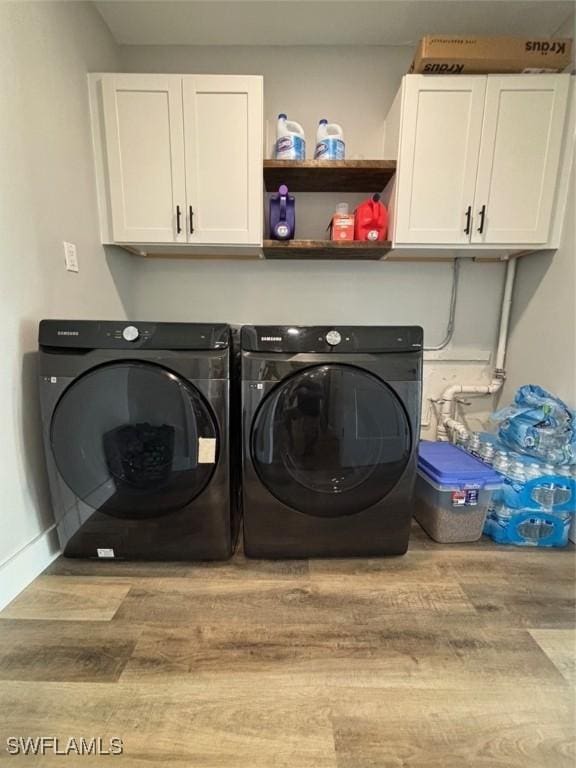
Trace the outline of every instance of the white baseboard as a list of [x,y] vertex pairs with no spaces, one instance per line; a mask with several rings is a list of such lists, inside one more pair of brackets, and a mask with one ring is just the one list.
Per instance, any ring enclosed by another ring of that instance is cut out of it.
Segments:
[[6,606],[42,572],[60,553],[57,534],[54,525],[46,531],[40,535],[0,566],[0,611]]

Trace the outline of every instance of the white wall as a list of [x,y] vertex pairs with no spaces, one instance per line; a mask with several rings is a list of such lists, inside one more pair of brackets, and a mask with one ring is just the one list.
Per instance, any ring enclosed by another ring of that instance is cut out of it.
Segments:
[[501,401],[506,404],[513,398],[515,389],[522,384],[535,383],[542,385],[563,399],[572,407],[576,407],[576,264],[575,211],[576,207],[574,170],[573,166],[561,247],[553,254],[527,256],[519,261],[515,288],[507,361],[508,377]]
[[[0,485],[2,496],[0,511],[0,604],[9,599],[44,566],[54,547],[52,538],[43,536],[52,522],[40,435],[35,356],[38,321],[44,317],[125,317],[127,309],[124,298],[129,291],[128,256],[117,254],[107,257],[99,243],[96,200],[92,159],[86,74],[90,70],[116,70],[118,51],[98,13],[87,3],[39,3],[0,3],[0,180],[0,347],[2,351],[2,374],[0,378]],[[62,240],[77,243],[80,266],[79,275],[64,271]]]
[[[139,318],[186,320],[225,320],[236,323],[266,322],[309,323],[418,323],[424,327],[427,345],[439,344],[445,333],[451,286],[451,265],[446,263],[310,262],[213,262],[151,260],[137,262],[135,308]],[[277,113],[283,111],[303,124],[308,138],[308,157],[312,156],[315,128],[319,117],[344,124],[348,158],[383,158],[383,126],[387,112],[413,56],[412,47],[257,47],[120,46],[122,71],[180,73],[239,73],[264,75],[265,115],[272,128]],[[426,364],[424,413],[426,424],[430,422],[430,397],[438,397],[445,386],[459,378],[474,382],[488,381],[490,374],[489,358],[495,342],[504,265],[463,263],[456,334],[442,361],[430,361]],[[297,230],[300,237],[322,237],[335,203],[342,198],[355,202],[363,196],[297,194]],[[473,428],[491,409],[490,399],[477,399],[472,406],[463,406]],[[429,437],[434,431],[427,427],[423,433]],[[269,151],[273,136],[266,142]]]

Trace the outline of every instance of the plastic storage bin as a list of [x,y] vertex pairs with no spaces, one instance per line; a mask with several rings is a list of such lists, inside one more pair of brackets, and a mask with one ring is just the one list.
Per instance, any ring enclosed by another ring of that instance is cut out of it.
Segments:
[[419,450],[418,471],[416,486],[416,501],[414,517],[431,538],[440,543],[470,542],[479,539],[482,534],[487,512],[493,494],[501,485],[501,477],[487,465],[448,443],[437,443],[422,440]]

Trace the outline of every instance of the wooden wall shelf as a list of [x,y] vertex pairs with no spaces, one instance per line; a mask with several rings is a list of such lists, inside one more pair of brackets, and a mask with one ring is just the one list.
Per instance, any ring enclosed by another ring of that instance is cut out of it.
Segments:
[[391,250],[391,242],[383,241],[377,243],[354,241],[298,240],[286,241],[281,241],[265,240],[263,244],[263,254],[268,259],[335,260],[380,260]]
[[275,192],[281,184],[286,184],[291,192],[381,192],[396,171],[396,161],[374,160],[325,161],[313,160],[303,161],[271,160],[264,160],[264,179],[266,191]]

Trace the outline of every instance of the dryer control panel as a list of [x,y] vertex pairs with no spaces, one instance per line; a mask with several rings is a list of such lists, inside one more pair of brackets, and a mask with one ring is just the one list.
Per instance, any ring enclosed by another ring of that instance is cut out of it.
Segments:
[[338,352],[339,354],[363,352],[367,353],[390,352],[420,352],[423,347],[423,328],[416,326],[243,326],[241,333],[241,348],[246,351],[261,352],[296,353],[313,353]]
[[138,348],[166,350],[195,350],[227,348],[230,344],[230,328],[224,324],[177,323],[159,323],[120,321],[52,320],[42,320],[39,329],[39,343],[41,348],[48,349],[68,348],[81,350],[98,349],[117,349]]

